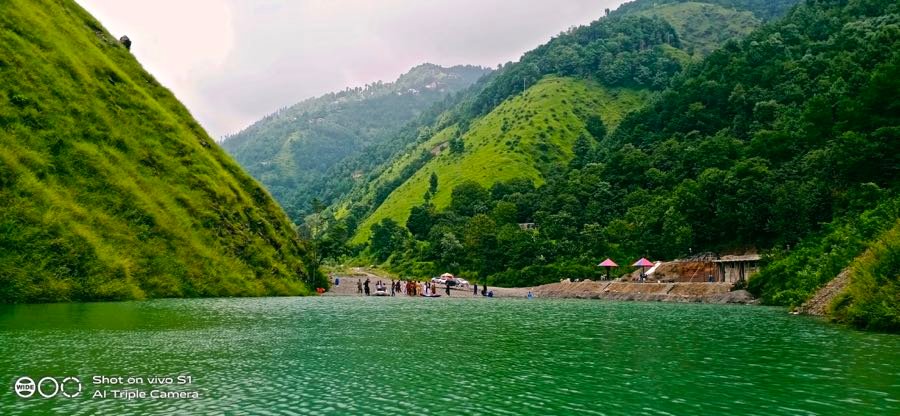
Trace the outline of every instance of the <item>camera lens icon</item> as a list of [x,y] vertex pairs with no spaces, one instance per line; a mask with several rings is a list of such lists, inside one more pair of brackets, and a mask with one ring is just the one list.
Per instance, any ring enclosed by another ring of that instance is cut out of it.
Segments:
[[37,383],[31,378],[26,376],[18,378],[14,384],[14,390],[17,395],[22,398],[31,398],[36,392],[42,397],[47,399],[55,397],[59,395],[66,398],[72,398],[80,396],[83,387],[81,381],[76,377],[65,377],[60,381],[53,377],[43,377]]
[[19,397],[24,398],[29,398],[33,396],[37,389],[36,383],[29,377],[21,377],[15,381],[14,388],[15,392]]

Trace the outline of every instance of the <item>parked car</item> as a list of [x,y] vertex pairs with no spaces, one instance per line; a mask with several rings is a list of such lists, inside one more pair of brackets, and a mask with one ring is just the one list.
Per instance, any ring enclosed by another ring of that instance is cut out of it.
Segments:
[[459,279],[457,278],[439,277],[435,277],[431,279],[431,281],[441,285],[458,286],[459,284]]
[[465,288],[470,287],[470,283],[466,280],[461,278],[456,278],[456,284],[457,286]]

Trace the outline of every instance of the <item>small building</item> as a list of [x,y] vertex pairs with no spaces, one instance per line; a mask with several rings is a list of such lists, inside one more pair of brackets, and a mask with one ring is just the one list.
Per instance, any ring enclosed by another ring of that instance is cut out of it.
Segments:
[[729,283],[746,282],[748,279],[759,271],[759,266],[760,256],[757,254],[745,254],[743,255],[727,255],[712,261],[716,266],[717,275],[715,277],[716,281]]
[[534,223],[519,223],[518,225],[520,229],[524,231],[533,230],[537,228],[536,224]]

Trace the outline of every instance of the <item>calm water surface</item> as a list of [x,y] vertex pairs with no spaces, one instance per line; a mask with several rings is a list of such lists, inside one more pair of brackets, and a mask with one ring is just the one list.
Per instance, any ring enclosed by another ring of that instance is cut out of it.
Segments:
[[[772,414],[900,414],[900,336],[857,332],[808,318],[788,316],[783,310],[762,307],[548,300],[361,298],[270,298],[262,299],[165,300],[141,302],[0,306],[0,374],[6,386],[0,394],[0,414],[145,414],[200,413],[253,414],[648,414]],[[20,399],[12,390],[16,378],[77,376],[83,383],[82,396]],[[200,399],[114,399],[109,391],[123,387],[92,384],[93,376],[144,377],[146,384],[125,386],[136,391],[197,391]],[[148,376],[191,376],[191,385],[151,386]],[[108,398],[91,397],[104,390]]]

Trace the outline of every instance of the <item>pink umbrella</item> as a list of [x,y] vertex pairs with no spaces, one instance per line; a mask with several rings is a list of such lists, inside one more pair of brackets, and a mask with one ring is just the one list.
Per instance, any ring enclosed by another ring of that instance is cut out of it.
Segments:
[[647,267],[652,267],[653,265],[654,264],[645,258],[642,258],[636,262],[636,263],[632,265],[635,267],[641,267],[641,281],[643,281],[644,275],[644,268]]
[[610,277],[610,269],[613,267],[618,267],[618,265],[609,258],[607,258],[607,259],[598,265],[598,266],[607,268],[607,275],[606,277],[608,281]]
[[642,258],[636,262],[633,266],[638,267],[652,267],[653,265],[654,264],[645,258]]

